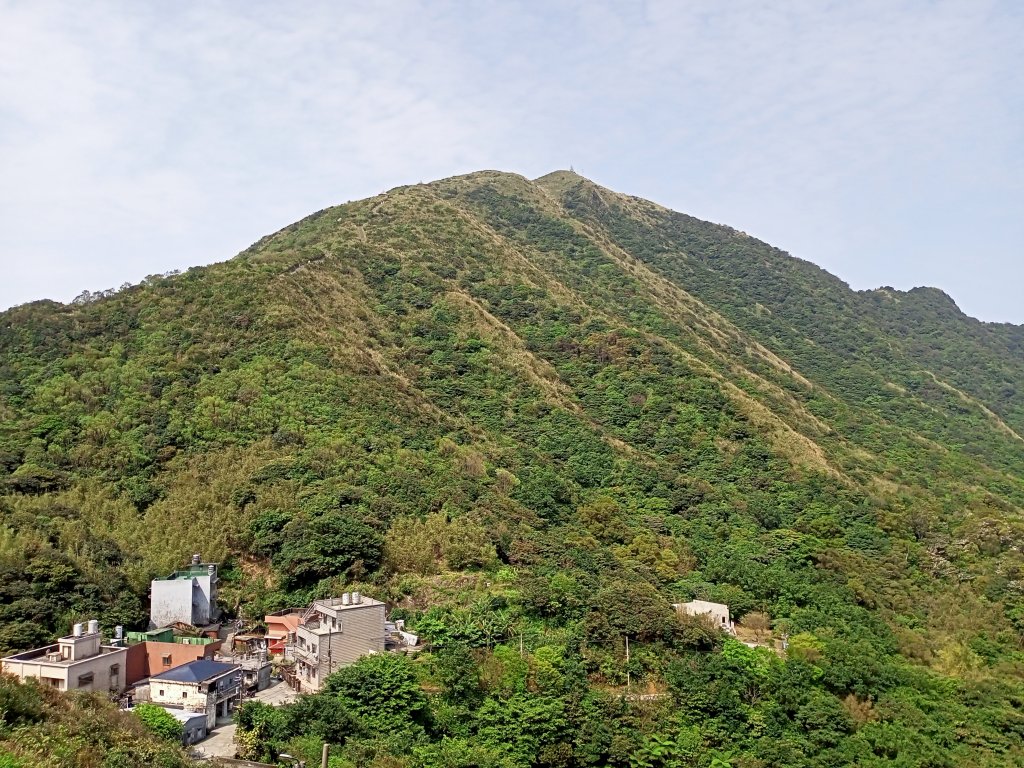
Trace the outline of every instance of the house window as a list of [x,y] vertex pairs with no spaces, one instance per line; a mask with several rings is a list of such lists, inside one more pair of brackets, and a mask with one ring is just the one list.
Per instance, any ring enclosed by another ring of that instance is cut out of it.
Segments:
[[159,689],[158,695],[160,696],[164,696],[165,693],[163,689]]
[[183,691],[182,694],[182,698],[187,698],[188,693],[186,692],[188,691]]
[[110,676],[115,677],[119,675],[119,664],[114,664],[110,666]]
[[164,667],[170,667],[172,658],[170,654],[165,654],[167,655],[163,655],[161,660]]
[[78,686],[79,688],[87,686],[91,686],[94,680],[94,673],[89,673],[78,676]]

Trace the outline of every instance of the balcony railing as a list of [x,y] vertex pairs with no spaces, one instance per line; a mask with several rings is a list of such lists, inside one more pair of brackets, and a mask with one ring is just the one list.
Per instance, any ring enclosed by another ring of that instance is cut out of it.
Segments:
[[302,661],[312,666],[319,666],[319,656],[313,653],[307,648],[301,648],[297,646],[289,646],[292,650],[296,660]]

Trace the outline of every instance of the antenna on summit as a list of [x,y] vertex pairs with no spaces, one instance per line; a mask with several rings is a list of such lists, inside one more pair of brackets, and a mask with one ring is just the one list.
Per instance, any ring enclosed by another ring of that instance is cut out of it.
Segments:
[[570,164],[570,168],[569,169],[570,173],[575,173],[574,168],[572,164]]

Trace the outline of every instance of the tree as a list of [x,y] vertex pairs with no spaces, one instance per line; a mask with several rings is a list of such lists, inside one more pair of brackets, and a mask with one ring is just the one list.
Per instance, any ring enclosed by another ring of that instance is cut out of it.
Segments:
[[171,742],[180,743],[184,733],[184,725],[175,718],[163,708],[151,703],[143,702],[134,707],[131,712],[142,721],[151,732]]
[[763,636],[770,631],[770,619],[767,613],[755,612],[746,613],[740,622],[741,626],[752,631],[757,642],[761,641]]
[[482,744],[497,751],[504,752],[516,766],[528,766],[540,763],[542,754],[554,751],[569,738],[568,723],[565,712],[565,703],[559,698],[518,693],[506,700],[488,698],[478,712],[479,729],[478,734]]
[[284,542],[279,556],[275,560],[285,574],[287,585],[293,588],[312,585],[322,579],[349,571],[358,576],[377,567],[381,558],[382,546],[381,538],[373,528],[351,515],[351,511],[332,510],[312,518],[298,517],[286,524],[283,532]]
[[285,717],[281,711],[270,705],[257,701],[250,701],[242,704],[235,713],[237,728],[235,739],[239,755],[244,759],[257,760],[275,760],[281,748],[281,743],[287,736],[285,728]]
[[355,717],[367,732],[382,734],[405,734],[414,738],[422,734],[429,723],[429,710],[426,698],[419,685],[410,660],[405,655],[389,654],[374,654],[362,658],[354,664],[337,671],[326,679],[323,692],[336,696]]

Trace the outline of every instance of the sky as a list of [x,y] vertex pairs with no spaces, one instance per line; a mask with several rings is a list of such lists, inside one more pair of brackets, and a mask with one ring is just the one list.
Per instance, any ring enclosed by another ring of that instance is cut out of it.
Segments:
[[1024,3],[1014,0],[714,0],[479,2],[431,0],[400,2],[64,2],[0,0],[0,308],[46,297],[62,301],[174,269],[225,260],[267,234],[319,209],[400,186],[487,168],[538,176],[567,166],[602,185],[747,232],[825,268],[857,289],[927,285],[942,288],[972,317],[1024,324]]

